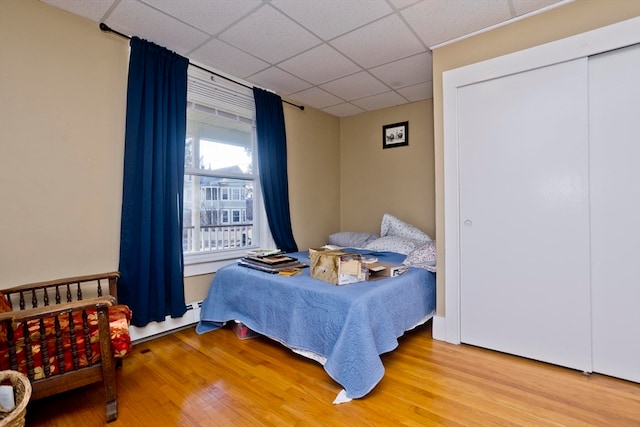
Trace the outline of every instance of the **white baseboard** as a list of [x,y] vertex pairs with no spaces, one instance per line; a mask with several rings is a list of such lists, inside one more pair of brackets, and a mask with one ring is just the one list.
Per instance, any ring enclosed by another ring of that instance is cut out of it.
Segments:
[[168,315],[163,322],[151,322],[143,327],[130,326],[129,330],[131,338],[134,343],[143,341],[159,335],[163,335],[174,331],[194,324],[198,322],[200,318],[200,313],[202,301],[199,301],[187,304],[187,311],[181,318],[172,318]]
[[446,341],[446,325],[445,318],[441,316],[433,316],[432,331],[432,335],[433,339],[442,341]]
[[461,344],[459,333],[451,328],[458,325],[452,325],[451,320],[448,325],[447,322],[446,317],[440,316],[434,316],[433,320],[432,331],[432,335],[433,339],[447,342],[449,343],[458,345]]

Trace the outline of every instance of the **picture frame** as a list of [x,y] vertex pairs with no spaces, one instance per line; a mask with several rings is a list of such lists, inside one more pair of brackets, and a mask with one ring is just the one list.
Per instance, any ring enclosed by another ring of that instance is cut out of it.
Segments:
[[409,142],[409,132],[408,121],[404,121],[406,122],[402,122],[386,125],[384,125],[382,129],[382,148],[385,149],[395,147],[403,146],[407,146]]

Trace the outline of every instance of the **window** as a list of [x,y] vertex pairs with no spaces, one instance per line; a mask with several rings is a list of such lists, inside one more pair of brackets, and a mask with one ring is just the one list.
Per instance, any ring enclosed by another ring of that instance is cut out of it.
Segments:
[[204,186],[200,189],[205,192],[201,195],[202,199],[208,202],[218,200],[218,194],[220,189],[217,187]]
[[[271,239],[266,222],[257,173],[255,126],[255,109],[252,91],[232,83],[214,81],[209,73],[191,67],[189,71],[187,103],[187,135],[185,144],[184,210],[183,215],[183,247],[186,275],[189,266],[201,265],[197,268],[192,268],[194,275],[216,270],[216,262],[235,259],[252,247],[267,246]],[[200,264],[215,264],[213,267],[204,267]]]
[[229,222],[229,210],[225,209],[223,210],[221,210],[222,217],[221,224],[228,224]]
[[239,188],[233,188],[231,189],[232,195],[231,200],[242,200],[244,199],[245,189]]
[[240,223],[241,214],[241,210],[237,209],[233,209],[232,212],[232,223]]

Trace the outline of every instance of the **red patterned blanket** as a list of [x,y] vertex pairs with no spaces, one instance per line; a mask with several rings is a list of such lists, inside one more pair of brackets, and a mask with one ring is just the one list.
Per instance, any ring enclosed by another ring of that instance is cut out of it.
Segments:
[[[27,322],[28,338],[31,342],[35,374],[35,379],[46,378],[43,360],[49,360],[50,376],[93,365],[99,361],[101,357],[98,336],[98,318],[96,309],[86,309],[86,314],[89,342],[85,339],[83,311],[78,311],[62,314],[58,316],[60,336],[61,340],[56,339],[55,317],[46,317],[41,320],[35,319]],[[126,305],[116,305],[109,308],[110,334],[112,349],[115,357],[122,358],[130,352],[132,347],[129,331],[131,312]],[[27,374],[27,358],[25,352],[25,323],[16,323],[13,327],[13,339],[16,343],[16,355],[18,363],[18,371]],[[10,369],[8,342],[8,329],[6,324],[1,324],[0,329],[0,370],[6,370]],[[11,308],[4,297],[0,297],[0,312],[11,311]],[[77,355],[75,367],[72,352],[74,341]],[[64,360],[61,367],[57,354],[62,354]],[[41,331],[44,327],[45,343],[42,347],[42,336]]]

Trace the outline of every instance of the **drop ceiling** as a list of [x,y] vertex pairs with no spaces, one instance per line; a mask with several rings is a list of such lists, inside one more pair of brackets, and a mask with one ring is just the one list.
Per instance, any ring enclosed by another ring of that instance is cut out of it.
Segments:
[[192,63],[234,78],[239,81],[273,91],[288,100],[342,117],[432,98],[432,60],[431,49],[435,46],[546,8],[553,7],[571,0],[89,0],[40,0],[46,3],[95,22],[102,22],[122,34],[137,36],[165,47],[189,58]]

